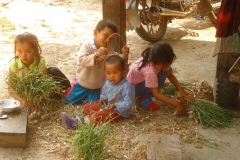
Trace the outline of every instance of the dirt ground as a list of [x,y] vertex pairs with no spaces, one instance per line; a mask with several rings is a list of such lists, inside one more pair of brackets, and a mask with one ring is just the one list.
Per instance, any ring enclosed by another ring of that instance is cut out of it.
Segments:
[[[83,1],[71,0],[46,1],[42,0],[29,1],[25,0],[13,0],[5,6],[0,6],[0,57],[1,61],[0,66],[0,73],[1,87],[0,100],[8,96],[4,79],[5,73],[8,69],[8,62],[13,56],[13,42],[16,35],[25,31],[32,32],[38,36],[43,51],[43,55],[46,59],[49,66],[57,66],[70,79],[74,76],[76,68],[76,52],[84,41],[88,41],[93,35],[93,30],[96,24],[102,17],[102,8],[100,0]],[[177,56],[176,60],[172,66],[174,73],[179,80],[191,82],[207,81],[212,87],[214,82],[216,59],[212,57],[215,45],[215,28],[208,18],[204,20],[197,20],[193,18],[175,19],[168,26],[167,32],[161,41],[168,42],[173,48]],[[192,123],[191,130],[198,133],[197,135],[202,135],[206,138],[215,142],[217,147],[209,147],[205,145],[201,148],[196,147],[195,144],[182,143],[183,160],[234,160],[239,159],[240,145],[239,143],[240,137],[239,117],[233,121],[235,125],[232,129],[208,129]],[[28,143],[26,148],[0,148],[0,159],[13,160],[30,160],[35,159],[39,160],[64,159],[73,159],[68,155],[63,156],[55,152],[51,153],[50,149],[39,146],[39,148],[33,147],[33,142],[32,138],[36,132],[28,131]],[[140,57],[140,54],[146,47],[154,45],[143,40],[133,31],[127,33],[127,43],[131,51],[130,62],[134,61]],[[149,122],[154,123],[153,120],[165,122],[164,116],[156,118],[154,118]],[[137,158],[125,156],[125,159],[145,159],[143,158]],[[239,110],[240,105],[237,105],[233,110]],[[6,26],[2,25],[3,21],[9,24]],[[161,109],[156,114],[161,116]],[[139,112],[143,114],[149,113],[155,115],[155,113],[147,112],[145,113]],[[1,0],[0,5],[2,4],[7,0]],[[124,121],[121,125],[128,122]],[[64,125],[56,123],[60,126]]]

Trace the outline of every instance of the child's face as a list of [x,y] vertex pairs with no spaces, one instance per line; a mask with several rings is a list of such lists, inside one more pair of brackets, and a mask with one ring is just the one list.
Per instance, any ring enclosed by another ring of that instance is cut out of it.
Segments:
[[22,42],[24,43],[16,43],[16,53],[17,55],[24,64],[28,67],[32,64],[34,60],[35,52],[34,48],[26,42]]
[[94,30],[94,41],[97,48],[103,47],[107,47],[108,42],[109,38],[113,33],[114,35],[114,33],[111,28],[105,27],[104,29],[99,32],[98,30]]
[[117,62],[112,64],[106,63],[105,64],[105,71],[106,77],[108,81],[115,85],[115,84],[119,83],[122,79],[125,73],[125,72],[121,67],[119,62]]
[[154,68],[158,70],[159,71],[166,71],[170,70],[170,68],[171,64],[165,65],[167,64],[160,63],[158,64],[153,64]]

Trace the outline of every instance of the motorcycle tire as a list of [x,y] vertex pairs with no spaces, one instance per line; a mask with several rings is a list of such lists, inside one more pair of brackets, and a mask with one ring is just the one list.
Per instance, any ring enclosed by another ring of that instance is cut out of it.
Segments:
[[[167,17],[161,16],[160,23],[157,25],[159,26],[156,32],[152,33],[149,33],[154,31],[146,31],[148,30],[144,28],[144,27],[149,24],[145,24],[141,23],[139,28],[136,28],[135,30],[138,35],[144,40],[150,42],[156,42],[162,39],[162,38],[165,34],[167,29]],[[137,0],[136,3],[136,8],[139,16],[140,13],[138,9],[139,3],[142,0]]]
[[239,84],[237,83],[232,83],[225,80],[220,79],[216,78],[214,85],[213,92],[214,99],[217,104],[223,107],[232,107],[236,102],[238,98],[239,94]]
[[214,24],[216,23],[216,17],[213,11],[212,11],[207,14],[207,15],[211,22]]

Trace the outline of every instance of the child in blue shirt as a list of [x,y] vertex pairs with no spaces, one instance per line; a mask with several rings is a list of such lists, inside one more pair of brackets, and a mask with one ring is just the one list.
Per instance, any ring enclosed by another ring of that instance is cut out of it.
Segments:
[[[125,64],[124,59],[117,55],[112,55],[106,59],[104,66],[106,76],[107,80],[102,88],[102,92],[100,96],[100,100],[95,102],[91,102],[84,105],[84,112],[87,116],[94,124],[98,124],[99,122],[106,121],[118,121],[124,118],[130,117],[131,109],[134,104],[135,94],[135,90],[134,86],[130,84],[127,80],[125,76]],[[62,119],[67,129],[75,129],[79,119],[84,123],[83,117],[79,118],[69,118],[64,111],[62,114]]]

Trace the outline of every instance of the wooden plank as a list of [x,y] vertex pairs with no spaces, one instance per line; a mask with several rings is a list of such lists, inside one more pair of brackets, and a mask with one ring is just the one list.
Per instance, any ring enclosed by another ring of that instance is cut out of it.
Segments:
[[26,145],[26,140],[27,122],[27,116],[28,114],[27,109],[25,109],[18,108],[13,112],[11,113],[7,113],[0,111],[0,115],[6,114],[9,117],[6,119],[0,119],[0,147],[25,147]]
[[155,146],[158,146],[161,142],[160,136],[156,134],[148,134],[147,137],[147,159],[150,160],[156,160],[157,158],[157,153],[159,152],[157,147]]
[[157,147],[158,149],[157,156],[157,160],[163,160],[161,159],[168,160],[182,160],[182,155],[181,148],[179,140],[179,136],[175,135],[161,135],[161,143],[159,143]]
[[147,143],[147,160],[182,160],[182,155],[181,148],[179,140],[179,136],[175,135],[168,135],[152,134],[148,134]]
[[156,151],[156,147],[155,147],[157,142],[156,142],[154,138],[155,138],[154,134],[148,134],[147,139],[147,160],[155,160],[156,158],[156,153],[155,155]]

